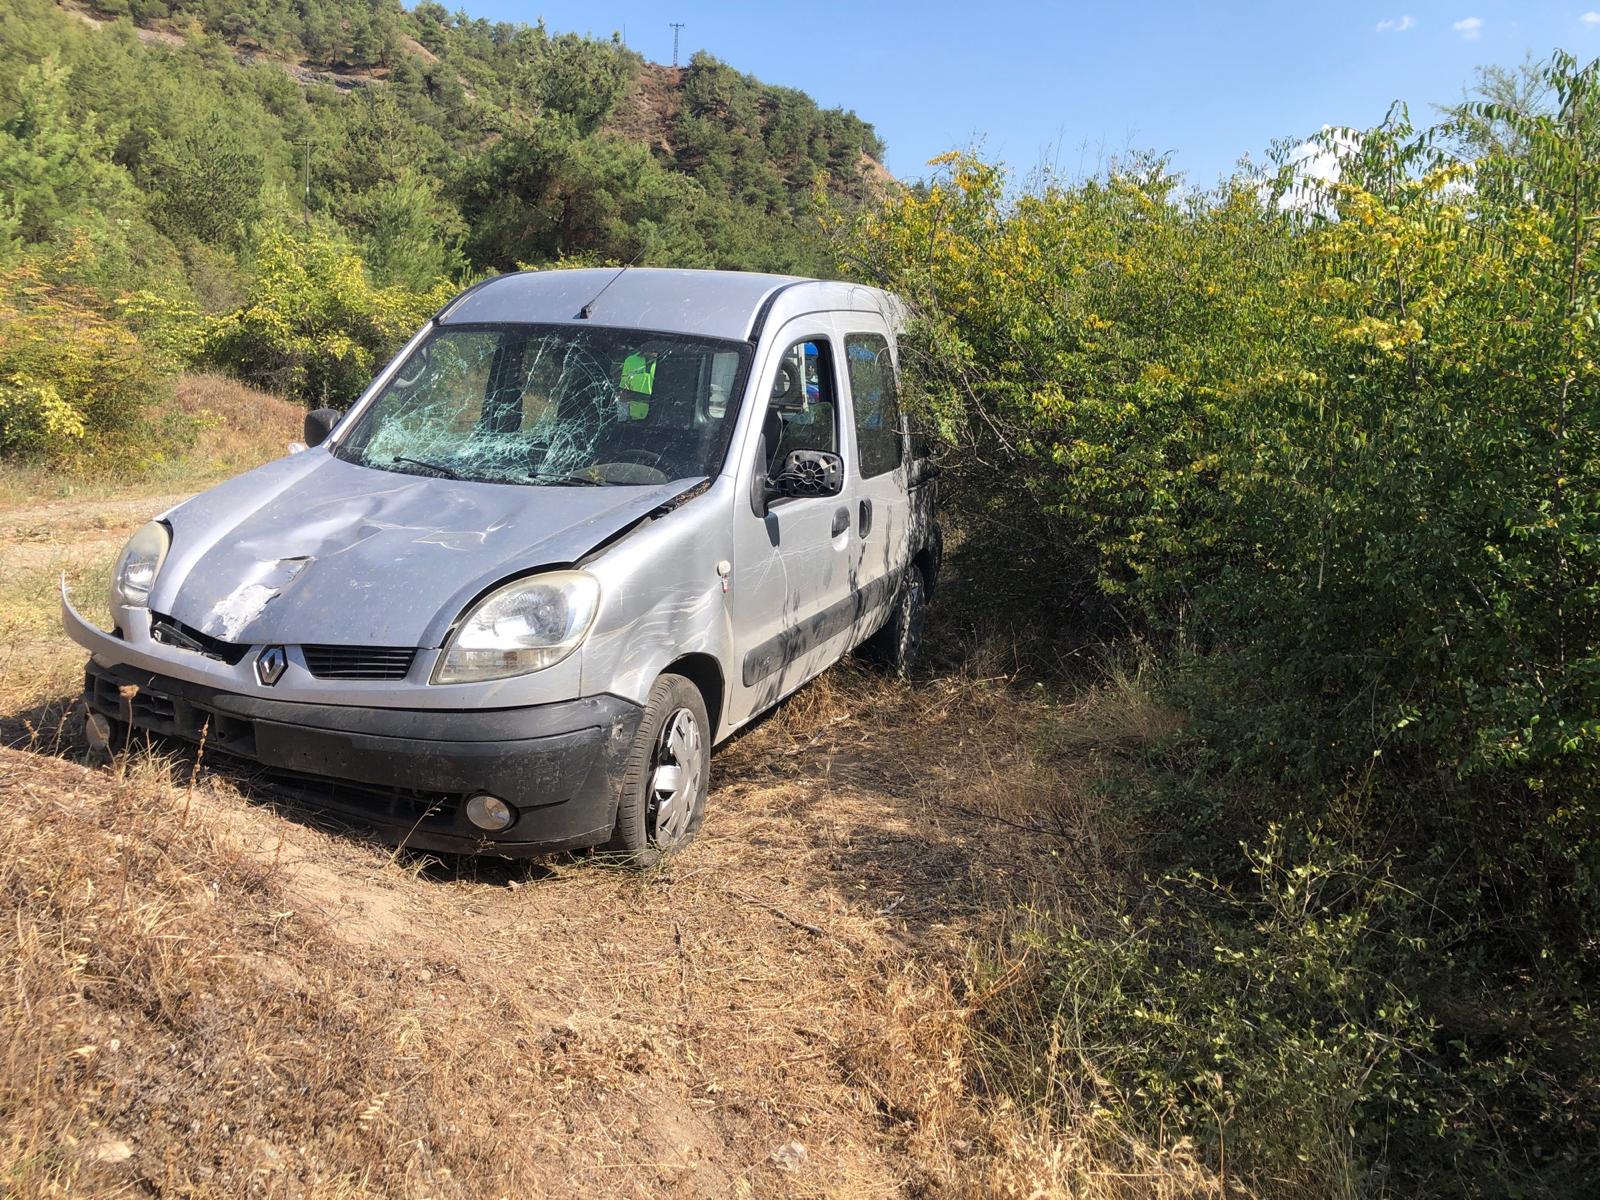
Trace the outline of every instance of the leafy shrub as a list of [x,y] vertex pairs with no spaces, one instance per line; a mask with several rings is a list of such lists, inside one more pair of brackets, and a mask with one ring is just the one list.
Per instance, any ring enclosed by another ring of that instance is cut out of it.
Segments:
[[258,217],[265,167],[260,155],[215,113],[212,119],[155,142],[146,153],[140,176],[156,224],[174,238],[194,238],[213,245],[238,248]]
[[1098,1101],[1119,1118],[1134,1117],[1148,1129],[1177,1124],[1244,1175],[1274,1180],[1277,1194],[1352,1195],[1369,1189],[1359,1173],[1399,1131],[1437,1138],[1456,1116],[1434,1070],[1417,1070],[1432,1057],[1434,1030],[1417,1001],[1388,976],[1395,957],[1425,952],[1426,944],[1396,926],[1406,899],[1382,866],[1358,860],[1326,839],[1314,837],[1297,858],[1276,828],[1248,855],[1249,875],[1239,888],[1194,872],[1169,876],[1139,916],[1124,915],[1104,929],[1044,925],[1033,939],[1047,966],[1035,996],[1037,1039],[1077,1046],[1097,1066],[1113,1065],[1115,1084],[1102,1090]]
[[[1061,623],[1070,598],[1094,593],[1102,628],[1135,629],[1168,648],[1174,694],[1194,716],[1158,764],[1156,785],[1127,789],[1121,810],[1145,836],[1147,869],[1170,882],[1160,902],[1171,928],[1138,928],[1100,967],[1141,979],[1140,1008],[1084,1005],[1086,1031],[1117,1065],[1110,1088],[1171,1106],[1195,1137],[1215,1126],[1212,1102],[1250,1108],[1228,1153],[1261,1183],[1322,1152],[1324,1118],[1301,1124],[1250,1098],[1350,1119],[1355,1180],[1406,1179],[1408,1192],[1549,1188],[1590,1171],[1600,1079],[1600,1028],[1579,998],[1600,982],[1600,620],[1600,407],[1593,402],[1599,333],[1600,68],[1557,56],[1531,80],[1550,107],[1468,106],[1443,127],[1418,132],[1399,110],[1378,130],[1324,136],[1341,182],[1315,186],[1293,172],[1242,177],[1209,196],[1180,198],[1160,161],[1134,161],[1100,179],[1012,194],[994,167],[956,155],[929,187],[901,195],[853,225],[844,247],[863,272],[908,296],[918,321],[905,346],[925,417],[946,436],[954,503],[1023,572],[1041,624]],[[1197,876],[1233,896],[1259,878],[1262,854],[1320,872],[1382,862],[1388,884],[1351,895],[1360,906],[1287,931],[1267,903],[1195,905]],[[1097,952],[1068,937],[1048,954],[1058,983]],[[1438,1136],[1468,1111],[1495,1139]],[[1208,1093],[1199,1072],[1215,1044],[1221,1082]],[[1365,1048],[1399,1040],[1407,1053],[1368,1061]],[[1470,163],[1448,153],[1456,138],[1483,148]],[[1273,1086],[1299,1061],[1303,1088]],[[1464,138],[1463,121],[1495,134]]]
[[424,293],[400,287],[383,288],[373,285],[360,258],[345,244],[316,228],[299,232],[280,222],[266,227],[256,250],[256,272],[243,305],[208,322],[199,352],[203,360],[225,368],[254,385],[321,403],[345,405],[358,395],[377,369],[456,289],[446,280]]
[[45,266],[20,265],[0,273],[0,454],[65,459],[80,457],[134,429],[145,406],[159,393],[159,363],[128,328],[104,311],[103,301],[93,292],[55,278]]

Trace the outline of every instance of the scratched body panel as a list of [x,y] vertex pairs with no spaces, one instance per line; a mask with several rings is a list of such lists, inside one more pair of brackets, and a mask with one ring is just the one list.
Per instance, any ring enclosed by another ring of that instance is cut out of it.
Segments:
[[[261,488],[219,505],[206,496],[170,512],[175,559],[164,569],[151,604],[196,628],[229,641],[436,647],[465,603],[493,582],[533,567],[570,564],[598,542],[684,489],[691,481],[643,487],[548,489],[380,473],[337,460],[320,448],[294,458],[315,460],[285,487],[269,473]],[[241,589],[251,589],[259,601],[249,613],[239,613]]]

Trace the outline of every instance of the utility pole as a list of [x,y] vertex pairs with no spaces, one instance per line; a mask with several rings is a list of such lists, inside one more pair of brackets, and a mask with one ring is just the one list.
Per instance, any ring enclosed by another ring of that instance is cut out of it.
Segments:
[[311,140],[302,143],[304,149],[302,186],[303,214],[304,226],[309,230],[309,205],[311,190],[310,159]]
[[670,23],[673,32],[673,60],[672,64],[675,69],[679,66],[679,37],[681,29],[684,28],[684,23],[680,22]]

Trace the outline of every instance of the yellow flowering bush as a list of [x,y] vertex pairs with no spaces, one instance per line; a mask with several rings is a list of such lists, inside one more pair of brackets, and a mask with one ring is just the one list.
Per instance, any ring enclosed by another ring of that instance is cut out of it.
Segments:
[[443,279],[426,291],[374,285],[357,253],[346,244],[315,228],[303,232],[282,223],[267,226],[256,248],[256,272],[243,303],[234,310],[206,321],[198,340],[198,356],[264,388],[319,403],[342,405],[354,399],[385,359],[455,292],[455,285]]
[[103,303],[95,293],[62,281],[44,266],[22,265],[0,273],[0,453],[63,460],[83,455],[135,428],[144,407],[159,392],[161,377],[156,360],[133,332],[104,311]]
[[1157,160],[1082,181],[1045,180],[1020,193],[996,168],[965,155],[943,159],[939,177],[834,230],[854,271],[907,297],[913,320],[902,346],[913,403],[943,442],[947,511],[965,527],[969,577],[1068,639],[1135,637],[1162,655],[1164,696],[1190,719],[1112,792],[1154,880],[1137,923],[1041,938],[1036,1011],[997,1032],[1022,1044],[1069,1036],[1103,1053],[1081,1087],[1158,1134],[1183,1129],[1263,1194],[1574,1195],[1594,1180],[1593,1113],[1600,1109],[1600,1026],[1590,1001],[1600,981],[1600,214],[1600,67],[1557,54],[1528,80],[1528,105],[1463,105],[1445,128],[1415,130],[1400,109],[1379,129],[1325,135],[1337,183],[1247,174],[1209,194],[1184,193]]

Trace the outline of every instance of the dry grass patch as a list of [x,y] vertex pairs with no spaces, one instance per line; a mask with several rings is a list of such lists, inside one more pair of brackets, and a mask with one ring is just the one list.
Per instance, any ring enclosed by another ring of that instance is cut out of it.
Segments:
[[[15,981],[0,1012],[7,1052],[0,1102],[6,1116],[4,1177],[10,1195],[85,1194],[134,1189],[162,1194],[359,1194],[376,1185],[396,1190],[435,1189],[446,1161],[499,1156],[488,1119],[500,1092],[480,1061],[448,1063],[488,1091],[484,1113],[434,1110],[416,1065],[435,1032],[460,1020],[388,973],[369,971],[356,953],[282,902],[271,861],[246,852],[183,807],[183,797],[155,774],[127,771],[111,778],[65,763],[7,755],[0,839],[0,885],[15,916],[3,934]],[[428,1149],[368,1160],[360,1153],[398,1140],[384,1134],[395,1121],[425,1132]],[[345,1169],[326,1169],[329,1154],[347,1161]]]
[[194,371],[178,376],[171,396],[144,412],[144,429],[121,446],[74,464],[0,463],[0,518],[14,528],[61,502],[77,502],[90,514],[109,502],[179,491],[189,494],[285,453],[287,444],[302,437],[305,408],[300,404],[247,386],[224,375]]
[[[1180,1155],[1139,1155],[1093,1113],[1068,1132],[1009,1102],[987,1066],[986,1019],[1025,973],[988,966],[1020,903],[1046,895],[1063,870],[1053,836],[996,817],[1026,778],[1046,701],[968,680],[895,685],[848,665],[823,678],[715,758],[716,789],[703,838],[662,870],[641,876],[565,859],[545,867],[430,864],[276,815],[249,775],[136,752],[107,771],[25,753],[0,756],[0,874],[14,918],[0,934],[26,985],[0,1011],[0,1038],[10,1047],[1,1102],[6,1188],[23,1196],[135,1189],[196,1195],[1041,1196],[1210,1195],[1215,1189]],[[990,747],[984,771],[972,770],[977,745]]]
[[192,424],[196,432],[192,447],[184,456],[188,463],[179,476],[193,479],[196,465],[214,479],[228,477],[286,453],[287,443],[301,439],[306,406],[256,389],[216,373],[192,372],[178,376],[172,409]]
[[[1107,688],[1065,705],[979,654],[988,667],[900,685],[849,662],[827,673],[718,753],[704,835],[663,869],[641,876],[573,859],[532,867],[412,859],[272,809],[280,794],[242,767],[137,749],[107,770],[84,767],[72,708],[83,657],[55,625],[55,582],[63,570],[92,609],[126,534],[206,479],[199,464],[177,487],[102,498],[69,494],[0,511],[0,542],[18,568],[0,582],[0,719],[5,741],[40,753],[0,752],[0,881],[8,907],[0,938],[16,979],[0,1004],[0,1193],[27,1196],[153,1192],[213,1196],[1201,1196],[1217,1189],[1182,1153],[1145,1150],[1086,1102],[1068,1128],[1006,1097],[1018,1088],[992,1031],[1030,978],[1020,915],[1090,902],[1110,885],[1096,811],[1102,763],[1161,724],[1134,689]],[[190,462],[268,458],[289,414],[263,408],[259,423],[218,423]],[[199,413],[231,385],[213,380],[179,392]],[[1069,1048],[1051,1047],[1038,1065],[1068,1077]]]

